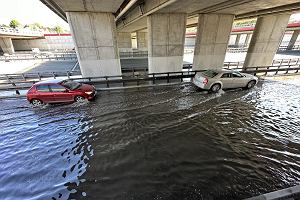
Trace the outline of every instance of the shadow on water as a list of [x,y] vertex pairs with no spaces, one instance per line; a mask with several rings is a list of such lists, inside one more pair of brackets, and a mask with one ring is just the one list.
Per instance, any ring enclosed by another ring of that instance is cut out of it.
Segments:
[[237,90],[221,92],[217,94],[202,94],[189,84],[174,86],[103,92],[95,101],[81,104],[55,105],[47,105],[40,108],[33,108],[23,100],[0,100],[3,108],[0,112],[1,116],[0,149],[0,195],[5,199],[157,199],[240,199],[283,188],[299,183],[300,159],[298,152],[300,145],[299,125],[300,109],[299,102],[300,92],[295,85],[271,81],[265,81],[252,90]]

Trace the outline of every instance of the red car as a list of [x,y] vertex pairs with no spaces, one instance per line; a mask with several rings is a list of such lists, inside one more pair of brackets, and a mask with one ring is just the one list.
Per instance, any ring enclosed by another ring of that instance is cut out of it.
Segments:
[[59,80],[55,79],[53,80],[48,80],[39,82],[35,84],[31,87],[27,93],[27,100],[31,103],[36,106],[40,105],[44,103],[51,103],[72,102],[80,102],[86,99],[91,100],[95,97],[96,93],[95,87],[87,84],[84,84],[68,80]]

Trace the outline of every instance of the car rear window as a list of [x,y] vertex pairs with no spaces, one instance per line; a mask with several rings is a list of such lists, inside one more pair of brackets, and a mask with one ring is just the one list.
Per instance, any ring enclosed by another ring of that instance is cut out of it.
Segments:
[[215,77],[218,73],[212,70],[209,70],[202,72],[202,74],[210,78],[211,78]]
[[49,88],[48,85],[39,85],[37,86],[36,87],[37,91],[42,92],[49,92]]

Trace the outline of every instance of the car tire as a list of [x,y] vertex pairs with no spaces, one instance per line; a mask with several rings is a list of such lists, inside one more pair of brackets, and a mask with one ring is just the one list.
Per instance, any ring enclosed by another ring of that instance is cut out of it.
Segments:
[[38,99],[32,99],[31,102],[32,105],[36,106],[40,106],[44,103],[40,100]]
[[254,87],[256,83],[256,81],[252,80],[248,82],[246,88],[246,89],[250,89]]
[[86,99],[82,96],[75,96],[74,101],[77,102],[84,102],[85,100]]
[[210,91],[214,93],[218,92],[221,88],[221,84],[217,83],[215,84],[213,84],[210,89]]

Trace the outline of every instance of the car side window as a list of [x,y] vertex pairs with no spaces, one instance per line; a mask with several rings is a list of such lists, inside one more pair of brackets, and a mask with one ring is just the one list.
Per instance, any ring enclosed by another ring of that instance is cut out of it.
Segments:
[[50,85],[50,88],[52,92],[65,92],[66,90],[67,89],[62,86],[57,84],[52,84],[54,85]]
[[225,73],[220,77],[223,78],[231,78],[231,73]]
[[239,78],[244,77],[240,74],[235,72],[233,73],[232,74],[233,78]]
[[40,85],[36,86],[37,91],[42,92],[51,92],[49,90],[49,86],[47,85]]

